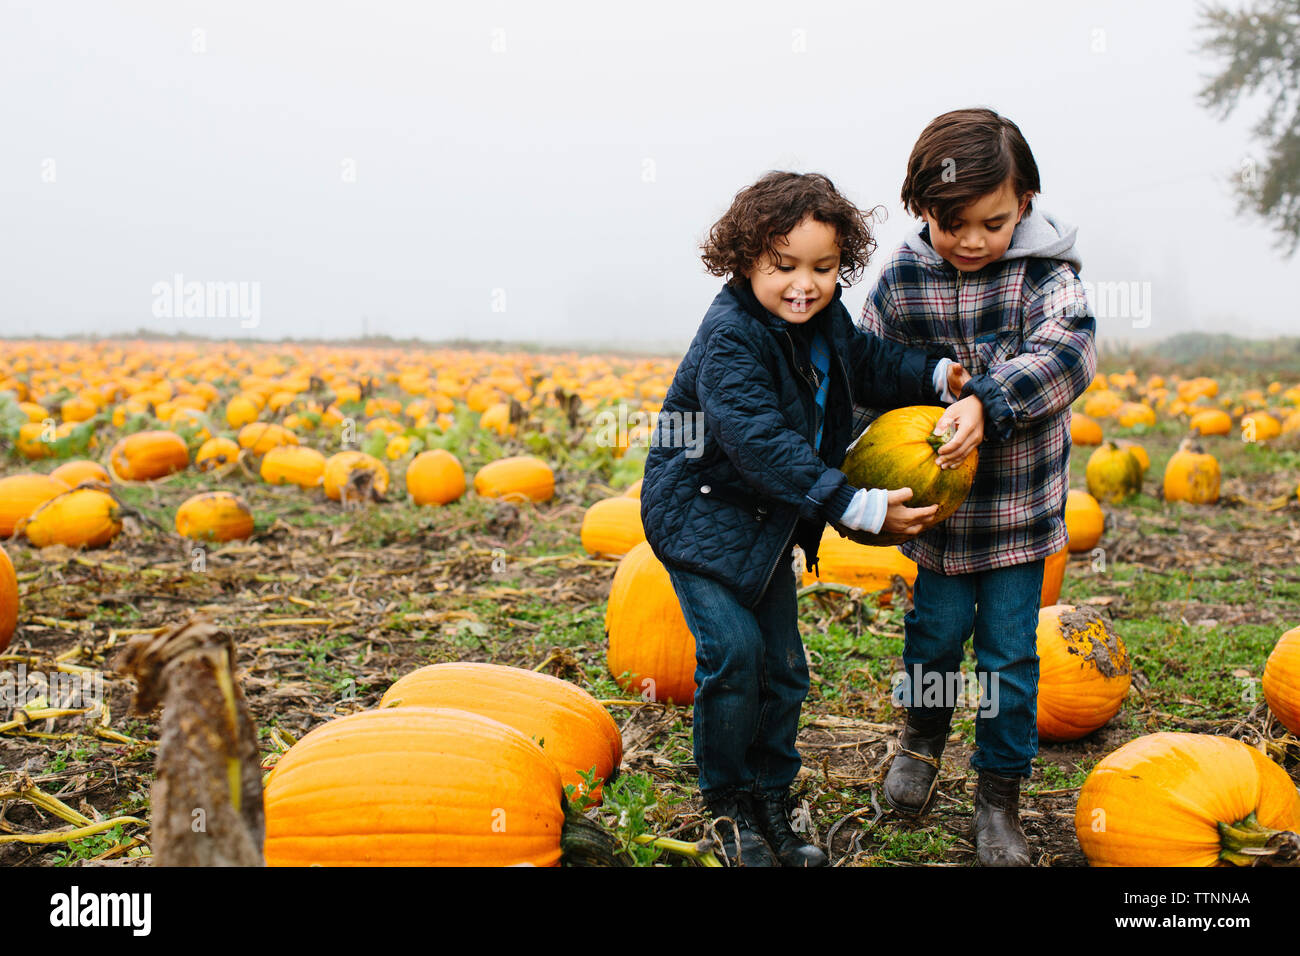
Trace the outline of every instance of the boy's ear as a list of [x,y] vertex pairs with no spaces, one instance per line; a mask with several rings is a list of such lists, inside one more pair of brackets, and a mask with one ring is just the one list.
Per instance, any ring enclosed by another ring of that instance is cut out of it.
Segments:
[[1031,192],[1021,197],[1018,213],[1017,223],[1022,220],[1028,209],[1035,195]]

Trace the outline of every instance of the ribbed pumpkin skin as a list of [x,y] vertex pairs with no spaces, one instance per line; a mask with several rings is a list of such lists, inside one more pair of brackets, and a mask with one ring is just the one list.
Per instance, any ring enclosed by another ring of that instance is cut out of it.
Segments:
[[1095,498],[1085,492],[1070,490],[1067,495],[1067,499],[1064,517],[1067,528],[1069,551],[1075,553],[1089,551],[1096,546],[1104,530],[1104,513]]
[[1092,452],[1086,466],[1086,479],[1089,493],[1100,501],[1116,503],[1141,490],[1142,471],[1139,459],[1128,451],[1120,448],[1113,442],[1106,442]]
[[1222,844],[1216,823],[1238,823],[1254,811],[1260,824],[1275,829],[1295,831],[1300,827],[1300,795],[1285,771],[1250,746],[1233,738],[1188,733],[1162,732],[1136,738],[1098,763],[1081,789],[1074,822],[1081,847],[1092,866],[1216,866]]
[[17,474],[0,479],[0,536],[7,537],[12,535],[20,521],[30,516],[38,507],[58,495],[69,490],[70,485],[49,475],[31,474]]
[[1037,700],[1037,723],[1039,739],[1050,743],[1075,740],[1103,726],[1119,711],[1131,685],[1131,667],[1128,653],[1122,641],[1096,611],[1089,608],[1079,609],[1071,605],[1054,605],[1040,609],[1037,642],[1040,671]]
[[[598,782],[609,779],[622,761],[622,742],[619,730],[609,713],[590,694],[568,681],[525,669],[486,663],[455,662],[425,666],[397,680],[384,695],[378,707],[397,706],[443,707],[469,711],[501,722],[539,743],[560,771],[563,784],[573,784],[581,794],[585,788],[578,771],[589,771],[594,765]],[[599,800],[599,785],[591,796]]]
[[97,462],[86,460],[79,460],[65,463],[52,471],[49,476],[64,482],[71,488],[86,480],[97,480],[106,483],[110,483],[110,477],[106,469]]
[[585,513],[581,527],[580,536],[584,548],[590,555],[620,558],[641,542],[646,540],[640,512],[640,499],[623,496],[615,496],[597,501]]
[[373,473],[373,488],[381,495],[386,492],[389,484],[389,473],[386,466],[376,458],[365,453],[353,450],[337,453],[326,460],[323,482],[324,489],[328,498],[336,501],[341,500],[341,489],[346,486],[352,472],[358,470],[367,470]]
[[466,491],[466,480],[463,468],[454,455],[442,448],[419,453],[407,467],[405,478],[407,489],[413,501],[419,505],[443,505],[459,499]]
[[1300,736],[1300,626],[1283,634],[1267,659],[1262,679],[1263,694],[1270,710],[1291,734]]
[[483,497],[511,500],[530,500],[540,503],[550,500],[554,493],[554,475],[549,465],[534,456],[515,456],[497,460],[486,465],[475,474],[474,483],[476,493]]
[[183,537],[196,540],[207,540],[221,542],[250,537],[254,528],[254,518],[248,505],[238,496],[229,492],[210,492],[196,495],[188,499],[178,508],[175,520],[176,531]]
[[119,506],[112,496],[105,492],[88,488],[63,492],[36,509],[31,516],[20,523],[19,529],[35,547],[61,544],[73,548],[102,546],[112,540],[122,529]]
[[326,459],[322,453],[312,448],[295,446],[282,446],[269,449],[262,458],[260,473],[263,480],[271,484],[294,484],[306,490],[323,484]]
[[823,532],[818,551],[818,576],[805,569],[802,579],[804,587],[821,581],[844,584],[871,592],[891,589],[894,574],[902,576],[910,589],[914,585],[918,570],[917,565],[894,547],[876,547],[859,544],[843,536],[829,526]]
[[[907,503],[907,507],[918,508],[938,504],[937,521],[946,520],[959,508],[969,492],[978,464],[978,452],[972,452],[959,467],[948,470],[939,469],[937,449],[947,442],[932,433],[946,409],[938,406],[912,406],[886,412],[872,423],[849,451],[841,469],[855,488],[911,489],[914,495]],[[874,534],[854,531],[845,535],[860,543],[878,546],[896,545],[909,539],[906,535]]]
[[195,457],[195,465],[198,470],[205,472],[232,462],[238,458],[240,451],[240,447],[234,440],[218,436],[205,441],[200,447]]
[[671,701],[680,705],[691,705],[695,690],[695,640],[686,623],[677,596],[667,572],[655,556],[648,542],[641,542],[622,559],[616,571],[608,602],[605,626],[609,644],[607,662],[612,675],[625,689],[659,701]]
[[249,450],[251,454],[258,456],[264,455],[272,449],[281,446],[298,444],[297,436],[282,426],[274,423],[254,422],[243,426],[236,436],[240,447]]
[[7,648],[16,629],[19,595],[15,570],[10,559],[4,549],[0,547],[0,653]]
[[109,459],[109,470],[121,481],[144,481],[157,479],[185,469],[189,464],[188,449],[183,439],[177,433],[165,430],[155,430],[135,433],[120,440],[111,449]]
[[527,737],[498,721],[460,710],[403,706],[357,713],[331,721],[305,735],[280,759],[263,792],[266,820],[265,858],[268,866],[498,866],[525,863],[551,867],[559,862],[563,790],[557,766]]
[[1069,549],[1068,545],[1045,559],[1044,574],[1040,598],[1040,609],[1057,604],[1062,586],[1065,571],[1068,561]]
[[1164,496],[1167,501],[1184,501],[1195,504],[1209,504],[1217,502],[1220,492],[1220,467],[1213,455],[1200,453],[1189,450],[1179,450],[1169,459],[1164,475]]

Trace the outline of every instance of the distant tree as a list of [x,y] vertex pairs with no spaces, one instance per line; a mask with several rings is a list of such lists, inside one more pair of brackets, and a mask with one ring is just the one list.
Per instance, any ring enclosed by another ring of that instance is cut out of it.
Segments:
[[1198,29],[1208,34],[1199,49],[1226,62],[1221,72],[1211,78],[1199,93],[1202,105],[1226,120],[1246,94],[1264,93],[1267,109],[1252,131],[1266,155],[1260,165],[1245,159],[1236,182],[1239,212],[1258,214],[1279,233],[1279,247],[1290,257],[1300,248],[1300,0],[1263,0],[1237,12],[1217,4],[1201,8]]

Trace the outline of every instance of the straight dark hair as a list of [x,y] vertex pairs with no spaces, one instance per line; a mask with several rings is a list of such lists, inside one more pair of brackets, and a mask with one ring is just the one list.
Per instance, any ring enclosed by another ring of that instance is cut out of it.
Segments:
[[1041,192],[1038,169],[1031,150],[1015,123],[987,108],[973,108],[953,111],[938,116],[924,129],[911,152],[901,194],[903,206],[915,216],[932,215],[944,232],[952,232],[961,210],[980,197],[997,190],[1010,178],[1017,200]]

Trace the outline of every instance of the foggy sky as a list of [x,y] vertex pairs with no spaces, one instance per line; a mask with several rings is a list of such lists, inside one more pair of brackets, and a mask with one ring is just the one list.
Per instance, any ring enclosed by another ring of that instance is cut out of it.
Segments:
[[[1138,295],[1128,315],[1100,318],[1100,337],[1149,341],[1188,329],[1262,336],[1297,332],[1293,289],[1300,259],[1283,260],[1264,224],[1236,216],[1228,181],[1261,152],[1246,136],[1257,107],[1222,124],[1197,104],[1195,93],[1214,63],[1195,52],[1195,3],[1030,3],[554,3],[6,2],[0,15],[0,131],[0,335],[183,331],[222,337],[347,336],[370,334],[682,350],[722,281],[704,273],[696,247],[734,194],[770,169],[825,172],[860,207],[887,206],[871,271],[844,296],[855,318],[881,262],[913,225],[897,201],[906,159],[917,134],[940,111],[986,105],[1018,122],[1043,174],[1041,208],[1078,225],[1086,281],[1124,284]],[[159,285],[186,282],[239,284],[258,298],[257,326],[249,328],[233,307],[194,317],[160,303]]]

